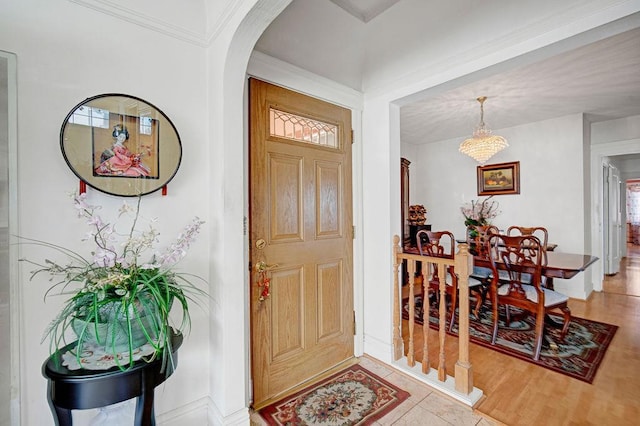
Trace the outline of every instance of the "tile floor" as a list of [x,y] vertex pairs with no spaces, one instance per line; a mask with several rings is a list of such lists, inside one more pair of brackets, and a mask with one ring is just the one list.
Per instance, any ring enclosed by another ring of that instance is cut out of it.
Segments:
[[[380,419],[370,424],[377,426],[389,425],[400,426],[405,425],[409,426],[423,425],[444,426],[448,425],[463,426],[487,426],[500,425],[500,423],[487,419],[476,413],[469,407],[458,402],[405,374],[387,365],[365,356],[360,358],[359,364],[389,382],[410,393],[411,396],[395,409]],[[252,426],[262,426],[267,424],[257,413],[252,413],[251,420]]]

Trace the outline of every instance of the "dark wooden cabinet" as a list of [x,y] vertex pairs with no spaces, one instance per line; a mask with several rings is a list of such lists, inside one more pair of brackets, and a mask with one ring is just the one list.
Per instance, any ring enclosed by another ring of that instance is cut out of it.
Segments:
[[411,162],[405,158],[401,158],[401,171],[400,175],[401,191],[401,233],[402,231],[401,242],[403,246],[410,243],[409,215],[409,167]]
[[425,224],[423,225],[409,225],[409,241],[408,245],[412,247],[417,247],[417,240],[416,235],[420,230],[424,230],[431,231],[431,225],[429,224]]

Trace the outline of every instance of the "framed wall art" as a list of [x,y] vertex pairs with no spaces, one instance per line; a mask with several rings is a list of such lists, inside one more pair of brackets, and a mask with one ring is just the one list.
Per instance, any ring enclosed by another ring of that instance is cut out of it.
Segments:
[[179,167],[181,161],[182,151],[180,138],[174,125],[164,113],[148,102],[136,97],[122,94],[104,94],[89,98],[75,106],[66,117],[62,125],[60,136],[61,149],[65,160],[71,169],[81,180],[91,187],[108,194],[124,196],[136,196],[149,194],[163,187],[173,178]]
[[501,163],[497,164],[481,166],[477,166],[477,189],[478,195],[495,195],[520,194],[520,163],[518,162]]

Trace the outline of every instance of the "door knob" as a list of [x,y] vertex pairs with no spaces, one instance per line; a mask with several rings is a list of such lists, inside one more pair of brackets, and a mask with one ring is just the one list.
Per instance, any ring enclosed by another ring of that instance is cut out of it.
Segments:
[[280,265],[276,264],[272,264],[270,265],[263,261],[258,261],[255,266],[257,272],[265,272],[278,267]]

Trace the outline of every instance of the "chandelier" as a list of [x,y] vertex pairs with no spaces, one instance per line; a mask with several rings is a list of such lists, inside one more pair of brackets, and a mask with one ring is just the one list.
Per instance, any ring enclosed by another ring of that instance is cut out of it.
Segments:
[[494,154],[509,146],[505,138],[492,134],[491,130],[485,125],[483,118],[484,115],[483,104],[487,97],[483,96],[476,99],[480,104],[480,122],[473,132],[473,136],[463,141],[459,148],[460,152],[469,156],[476,160],[480,165],[484,165]]

